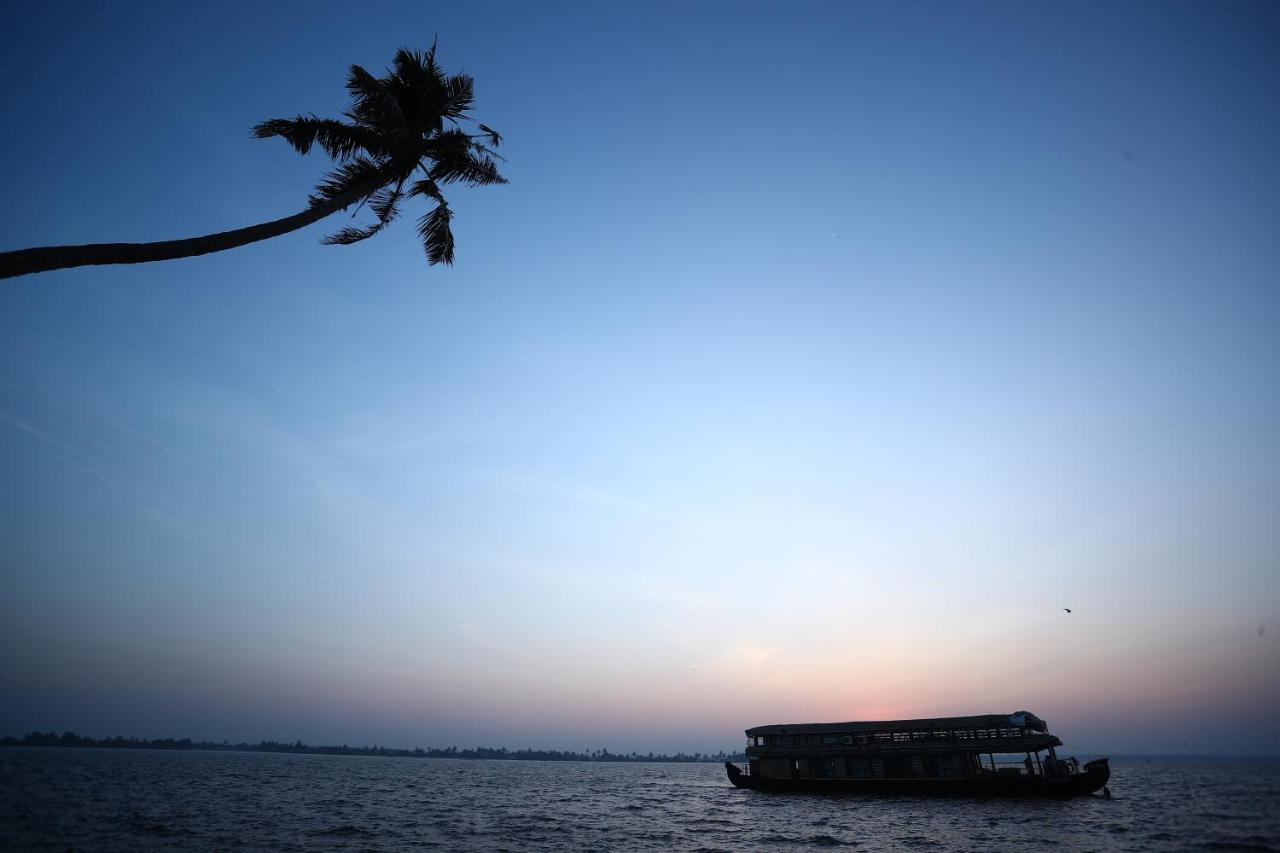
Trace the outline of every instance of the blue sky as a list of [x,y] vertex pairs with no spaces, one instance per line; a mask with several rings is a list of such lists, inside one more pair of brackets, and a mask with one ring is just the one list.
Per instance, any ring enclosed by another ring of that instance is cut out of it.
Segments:
[[[1280,336],[1280,105],[1280,19],[1264,4],[779,4],[377,5],[354,16],[341,5],[98,8],[52,2],[11,16],[0,41],[9,201],[0,207],[0,247],[189,237],[294,213],[328,164],[248,133],[267,117],[341,113],[347,64],[381,72],[397,47],[439,44],[443,65],[477,77],[477,117],[505,134],[510,186],[454,191],[456,267],[427,267],[411,219],[356,247],[319,246],[342,218],[221,255],[135,267],[85,268],[14,279],[0,287],[0,617],[0,731],[55,727],[97,734],[664,749],[733,748],[745,727],[770,722],[1033,710],[1082,747],[1117,751],[1280,752],[1271,721],[1280,711]],[[1241,727],[1215,725],[1228,706]]]

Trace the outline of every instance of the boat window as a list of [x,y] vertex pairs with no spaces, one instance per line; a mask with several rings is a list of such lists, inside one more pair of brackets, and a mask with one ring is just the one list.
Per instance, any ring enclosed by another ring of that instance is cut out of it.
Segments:
[[851,735],[840,735],[840,743],[843,745],[852,745],[853,739]]
[[848,776],[848,766],[845,759],[842,758],[826,759],[823,768],[823,775],[830,778],[844,778]]
[[809,736],[805,734],[794,735],[794,743],[797,745],[807,745],[809,741]]
[[836,744],[838,740],[836,735],[822,735],[822,743],[825,745],[832,745]]

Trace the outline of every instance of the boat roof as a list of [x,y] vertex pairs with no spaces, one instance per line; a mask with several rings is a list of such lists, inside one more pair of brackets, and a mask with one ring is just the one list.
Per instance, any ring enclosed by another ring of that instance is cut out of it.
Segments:
[[819,723],[772,724],[745,729],[746,736],[777,734],[878,731],[973,729],[1026,728],[1041,732],[1047,732],[1047,724],[1040,718],[1028,711],[1018,711],[1011,713],[953,717],[874,721],[859,721]]

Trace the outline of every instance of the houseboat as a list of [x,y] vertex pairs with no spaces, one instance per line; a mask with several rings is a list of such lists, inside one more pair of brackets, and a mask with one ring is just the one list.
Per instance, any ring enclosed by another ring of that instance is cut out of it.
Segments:
[[1063,743],[1048,731],[1047,723],[1028,711],[1014,713],[911,720],[767,725],[747,729],[746,767],[725,762],[729,779],[736,787],[770,791],[898,793],[984,797],[1070,797],[1104,791],[1110,775],[1108,759],[1101,758],[1082,765],[1074,758],[1060,758],[1055,750]]

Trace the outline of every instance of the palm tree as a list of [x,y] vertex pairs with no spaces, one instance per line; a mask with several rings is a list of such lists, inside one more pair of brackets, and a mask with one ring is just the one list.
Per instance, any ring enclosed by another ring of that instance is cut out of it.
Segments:
[[[402,201],[421,195],[435,204],[417,223],[429,264],[453,263],[454,242],[450,227],[451,213],[440,186],[460,182],[473,186],[507,183],[496,166],[501,135],[467,115],[474,101],[474,81],[468,74],[448,75],[437,65],[435,44],[426,53],[399,49],[385,77],[376,78],[360,66],[351,65],[347,85],[352,101],[343,121],[307,116],[261,122],[253,130],[254,138],[281,137],[304,156],[317,144],[338,164],[315,189],[307,209],[288,217],[248,227],[194,238],[146,243],[115,243],[45,247],[0,253],[0,278],[84,265],[138,263],[194,256],[221,251],[291,232],[353,205],[368,206],[375,220],[365,227],[346,227],[324,239],[325,244],[350,244],[372,237],[396,219]],[[472,121],[479,133],[468,133],[461,124]]]

